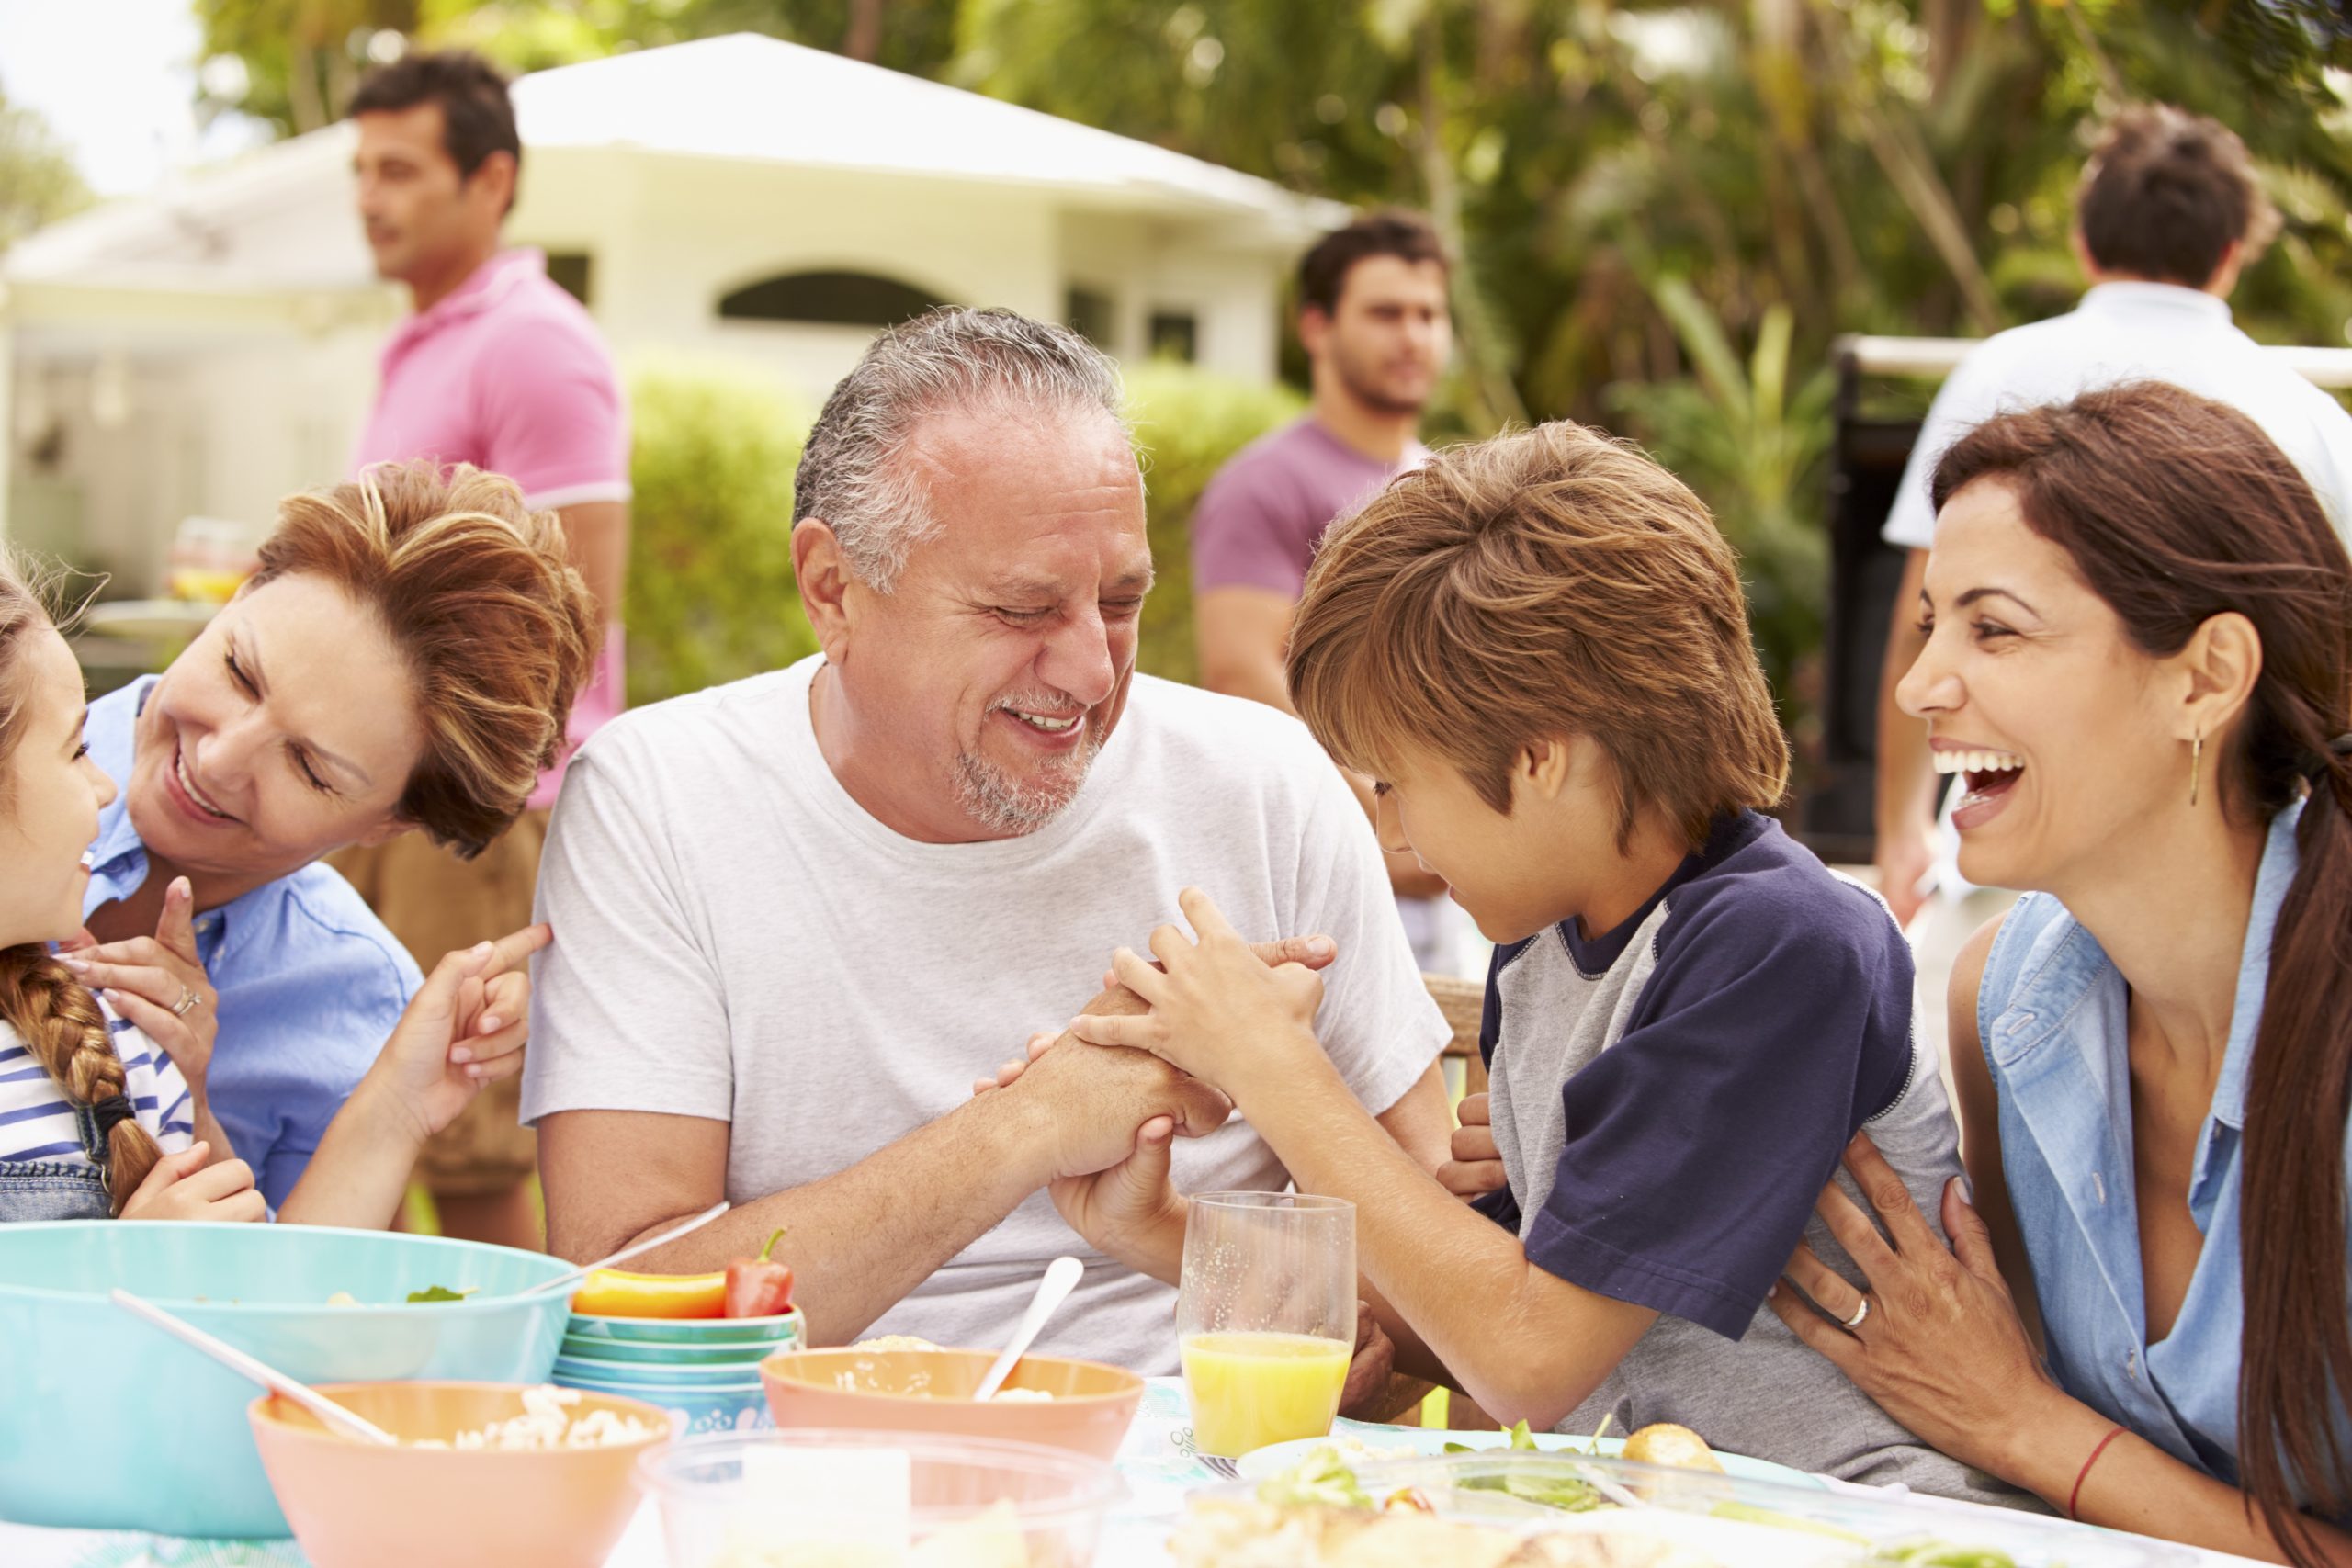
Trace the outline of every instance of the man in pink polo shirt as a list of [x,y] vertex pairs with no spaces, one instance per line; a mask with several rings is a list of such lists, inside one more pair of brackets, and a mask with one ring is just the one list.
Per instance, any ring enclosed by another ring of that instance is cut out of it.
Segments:
[[[352,464],[424,458],[472,464],[513,478],[532,507],[557,511],[607,629],[596,674],[571,710],[566,755],[623,706],[621,611],[628,538],[628,439],[623,397],[609,356],[584,308],[548,278],[540,252],[500,249],[501,230],[516,191],[521,149],[505,80],[474,54],[457,51],[412,55],[370,74],[355,96],[356,204],[379,276],[407,285],[416,308],[382,351],[379,392]],[[563,768],[558,761],[513,829],[469,863],[413,833],[334,860],[424,967],[446,952],[528,923],[547,819]],[[534,1166],[534,1136],[519,1124],[513,1080],[480,1096],[459,1121],[429,1146],[419,1171],[436,1198],[445,1232],[525,1247],[540,1245],[538,1221],[525,1183]]]

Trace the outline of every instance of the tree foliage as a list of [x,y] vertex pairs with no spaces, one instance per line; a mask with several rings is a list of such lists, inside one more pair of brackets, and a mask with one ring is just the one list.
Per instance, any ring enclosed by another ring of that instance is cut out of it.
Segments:
[[468,42],[517,70],[744,28],[852,53],[1354,203],[1401,202],[1430,209],[1456,253],[1461,366],[1434,417],[1435,435],[1481,434],[1512,419],[1577,416],[1645,440],[1709,501],[1746,555],[1767,658],[1784,694],[1806,686],[1801,663],[1817,640],[1829,351],[1841,333],[1979,333],[2067,308],[2082,286],[2069,250],[2071,199],[2092,124],[2130,100],[2165,100],[2221,118],[2245,136],[2287,221],[2279,243],[2244,278],[2233,301],[2248,330],[2263,340],[2343,344],[2352,317],[2352,31],[2330,0],[199,0],[209,48],[237,53],[252,78],[248,107],[288,124],[288,73],[329,104],[378,27],[411,28],[424,43]]
[[0,89],[0,253],[38,228],[87,206],[93,197],[63,145],[38,112],[11,103]]

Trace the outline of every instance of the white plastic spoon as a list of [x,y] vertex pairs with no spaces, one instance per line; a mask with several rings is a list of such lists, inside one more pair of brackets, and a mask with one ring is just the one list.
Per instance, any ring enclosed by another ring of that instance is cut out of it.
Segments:
[[539,1295],[577,1284],[592,1273],[660,1247],[710,1223],[728,1212],[730,1203],[722,1201],[660,1235],[639,1241],[610,1255],[533,1286],[518,1294],[525,1296]]
[[973,1395],[977,1403],[993,1399],[1009,1375],[1055,1311],[1062,1304],[1082,1276],[1083,1265],[1076,1258],[1064,1256],[1054,1260],[1046,1269],[1036,1292],[1007,1347],[992,1364]]
[[395,1436],[307,1386],[181,1318],[118,1287],[110,1292],[110,1301],[266,1389],[289,1399],[346,1436],[384,1446],[399,1446]]

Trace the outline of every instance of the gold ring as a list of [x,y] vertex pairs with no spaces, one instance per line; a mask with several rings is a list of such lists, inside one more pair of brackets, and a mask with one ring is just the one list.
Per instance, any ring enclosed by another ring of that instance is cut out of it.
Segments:
[[184,1018],[199,1005],[201,1000],[200,995],[184,982],[182,998],[173,1010],[174,1016]]

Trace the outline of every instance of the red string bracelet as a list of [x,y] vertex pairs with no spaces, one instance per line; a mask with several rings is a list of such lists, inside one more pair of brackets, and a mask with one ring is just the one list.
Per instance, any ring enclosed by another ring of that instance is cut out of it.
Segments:
[[2066,1509],[2066,1517],[2070,1520],[2076,1520],[2076,1508],[2083,1484],[2092,1468],[2109,1446],[2127,1430],[2123,1426],[2118,1425],[2109,1429],[2091,1451],[2078,1472]]

